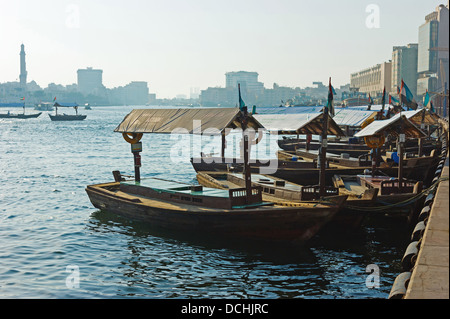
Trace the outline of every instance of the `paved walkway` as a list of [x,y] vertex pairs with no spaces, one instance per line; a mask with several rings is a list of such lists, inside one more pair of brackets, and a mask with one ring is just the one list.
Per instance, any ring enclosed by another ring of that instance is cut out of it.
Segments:
[[[414,270],[413,270],[406,294],[404,299],[449,299],[449,180],[441,182],[437,190],[421,245]],[[447,158],[441,177],[449,177],[449,158]]]

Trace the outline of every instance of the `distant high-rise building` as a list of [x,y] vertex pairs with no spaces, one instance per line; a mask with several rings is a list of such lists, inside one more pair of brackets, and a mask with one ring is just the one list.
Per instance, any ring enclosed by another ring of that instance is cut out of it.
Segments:
[[79,92],[86,95],[89,94],[96,94],[100,90],[104,88],[102,81],[102,75],[103,71],[99,69],[94,69],[91,67],[84,69],[79,69],[77,72],[77,83]]
[[258,97],[261,97],[264,91],[264,84],[258,81],[258,72],[237,71],[239,72],[226,72],[226,89],[233,90],[232,93],[237,99],[231,98],[237,101],[238,92],[237,91],[238,84],[240,84],[242,97],[247,105],[256,104],[258,103]]
[[127,101],[126,99],[127,104],[144,105],[148,103],[149,99],[149,94],[148,83],[144,81],[133,81],[128,84],[125,87],[126,97]]
[[425,17],[425,23],[419,27],[418,56],[418,69],[417,92],[419,98],[425,94],[427,89],[430,92],[442,90],[443,82],[445,78],[448,82],[449,58],[449,6],[439,5],[436,10]]
[[373,98],[381,95],[385,87],[388,91],[391,87],[391,62],[384,62],[371,67],[351,74],[350,83],[350,89],[356,91],[364,93],[370,94]]
[[27,77],[26,65],[25,56],[24,44],[21,45],[20,58],[20,73],[19,77],[20,81],[20,85],[22,89],[26,89]]
[[406,84],[413,94],[415,99],[417,100],[417,75],[418,53],[418,44],[409,44],[406,46],[397,46],[393,47],[392,60],[392,69],[391,88],[385,88],[395,95],[397,94],[397,86],[400,87],[402,78]]
[[224,75],[226,75],[226,88],[237,88],[238,83],[243,87],[252,92],[257,92],[262,91],[264,87],[262,82],[258,82],[258,72],[237,71],[239,72],[228,72]]

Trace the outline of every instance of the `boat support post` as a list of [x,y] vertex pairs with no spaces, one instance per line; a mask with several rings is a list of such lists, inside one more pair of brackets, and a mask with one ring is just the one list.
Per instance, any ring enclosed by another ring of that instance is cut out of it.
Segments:
[[319,171],[319,191],[320,197],[326,196],[325,182],[326,184],[326,163],[327,143],[328,123],[329,111],[328,104],[323,110],[323,124],[322,133],[320,136],[320,144],[318,161]]
[[135,180],[136,182],[140,182],[140,175],[141,159],[140,152],[142,152],[142,142],[136,142],[138,143],[131,144],[131,150],[133,154],[134,158],[135,176]]
[[251,178],[251,174],[249,162],[249,138],[247,130],[248,116],[247,106],[244,106],[242,111],[241,118],[241,123],[243,135],[244,168],[244,172],[245,185],[247,197],[247,203],[251,202],[250,201],[252,186]]
[[401,133],[399,136],[397,146],[398,144],[397,148],[399,160],[398,167],[398,173],[399,189],[400,193],[402,192],[403,184],[403,164],[404,148],[405,138],[405,134]]

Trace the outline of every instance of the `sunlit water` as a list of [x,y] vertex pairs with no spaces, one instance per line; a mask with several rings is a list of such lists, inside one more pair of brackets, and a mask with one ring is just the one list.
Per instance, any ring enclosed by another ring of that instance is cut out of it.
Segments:
[[[304,248],[271,247],[219,241],[208,241],[179,234],[169,233],[95,209],[91,204],[85,191],[86,185],[112,181],[112,170],[119,170],[126,174],[133,174],[133,162],[129,144],[114,129],[132,108],[128,107],[94,107],[93,110],[79,110],[88,115],[86,120],[78,122],[52,122],[45,111],[37,120],[0,119],[0,297],[5,298],[387,298],[395,278],[401,270],[400,262],[410,232],[401,221],[383,218],[372,220],[356,231],[325,229]],[[150,135],[143,138],[142,177],[155,176],[187,182],[195,182],[195,172],[188,161],[172,161],[169,155],[174,145],[180,141],[167,135]],[[367,277],[366,267],[373,264],[380,268],[380,287],[369,289],[366,284]],[[72,279],[79,271],[79,282]]]

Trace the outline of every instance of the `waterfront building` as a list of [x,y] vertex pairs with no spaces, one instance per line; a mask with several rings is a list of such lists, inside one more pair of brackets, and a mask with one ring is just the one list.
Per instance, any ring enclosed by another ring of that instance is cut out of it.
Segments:
[[108,90],[109,100],[110,104],[133,105],[145,105],[149,103],[149,94],[148,83],[144,81],[133,81],[126,85],[118,87]]
[[149,97],[149,91],[147,82],[143,81],[133,81],[128,84],[125,87],[126,96],[128,105],[129,104],[140,105],[144,105],[148,103]]
[[391,81],[391,87],[385,89],[388,91],[390,90],[391,94],[397,95],[397,86],[401,88],[401,83],[402,79],[404,80],[416,100],[419,101],[417,97],[417,75],[418,53],[418,44],[409,44],[406,46],[397,46],[393,47],[391,67],[391,74],[392,72]]
[[417,95],[420,97],[424,95],[428,89],[429,92],[438,92],[443,90],[444,84],[444,80],[448,82],[449,72],[449,10],[448,6],[441,5],[437,7],[435,11],[429,14],[425,18],[425,23],[419,27],[418,56],[418,68]]
[[202,91],[199,98],[201,106],[221,106],[225,107],[230,106],[234,106],[238,100],[233,101],[231,97],[229,100],[229,90],[225,88],[217,87],[210,87]]
[[350,79],[350,88],[352,91],[356,91],[369,94],[374,98],[381,95],[384,88],[388,89],[391,88],[391,61],[381,63],[369,68],[364,69],[358,72],[352,73]]
[[94,69],[91,67],[84,69],[79,69],[77,72],[78,88],[79,92],[85,95],[92,94],[98,94],[100,90],[104,88],[102,81],[102,75],[103,71],[99,69]]
[[259,100],[261,100],[264,90],[264,84],[258,81],[258,72],[237,71],[239,72],[228,72],[225,74],[226,78],[226,89],[234,91],[234,95],[237,97],[238,94],[237,91],[238,84],[240,84],[242,97],[247,104],[258,104]]

